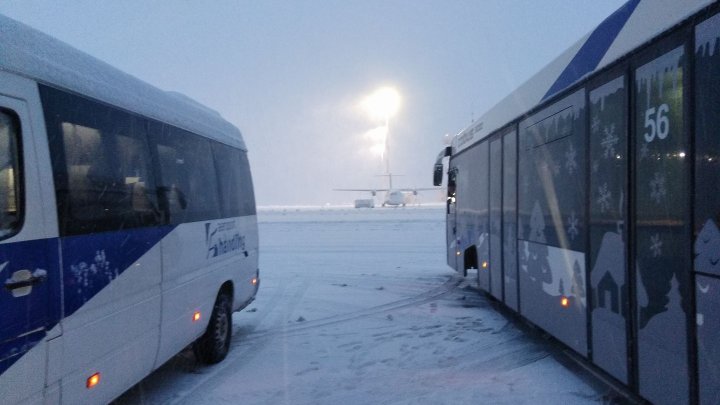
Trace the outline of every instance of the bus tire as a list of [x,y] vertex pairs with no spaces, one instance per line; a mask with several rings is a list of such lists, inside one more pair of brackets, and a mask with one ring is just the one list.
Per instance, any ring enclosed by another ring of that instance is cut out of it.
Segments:
[[194,342],[193,349],[198,361],[207,364],[215,364],[223,360],[229,351],[232,334],[232,320],[231,299],[227,294],[221,293],[216,300],[208,326],[204,334]]

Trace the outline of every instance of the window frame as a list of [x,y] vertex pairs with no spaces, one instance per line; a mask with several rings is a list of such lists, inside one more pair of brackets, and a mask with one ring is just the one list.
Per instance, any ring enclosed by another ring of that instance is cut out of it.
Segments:
[[26,216],[25,179],[25,172],[23,138],[23,134],[22,121],[18,113],[14,110],[8,107],[0,106],[0,114],[4,114],[8,116],[14,126],[15,132],[13,135],[15,139],[15,156],[14,177],[16,200],[18,215],[17,222],[14,228],[7,229],[11,232],[4,235],[0,235],[0,242],[9,239],[19,234],[24,227]]

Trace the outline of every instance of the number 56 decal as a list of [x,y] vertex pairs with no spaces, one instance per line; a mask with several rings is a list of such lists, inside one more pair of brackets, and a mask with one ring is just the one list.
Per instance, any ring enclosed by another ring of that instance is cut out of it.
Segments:
[[664,139],[668,136],[670,128],[670,122],[668,117],[669,107],[667,104],[663,104],[656,108],[652,107],[646,110],[645,115],[645,128],[650,130],[643,135],[647,143],[651,142],[655,139],[656,135],[658,139]]

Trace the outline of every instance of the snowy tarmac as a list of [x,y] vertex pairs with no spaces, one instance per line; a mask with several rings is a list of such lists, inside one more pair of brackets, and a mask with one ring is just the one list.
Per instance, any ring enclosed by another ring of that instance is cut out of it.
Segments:
[[119,398],[117,404],[560,404],[607,403],[610,391],[564,357],[560,346],[549,343],[497,310],[496,305],[475,290],[473,271],[465,280],[445,265],[445,227],[443,207],[412,207],[394,209],[268,209],[259,211],[261,284],[256,301],[234,316],[233,345],[226,361],[214,366],[197,365],[191,352],[183,352]]

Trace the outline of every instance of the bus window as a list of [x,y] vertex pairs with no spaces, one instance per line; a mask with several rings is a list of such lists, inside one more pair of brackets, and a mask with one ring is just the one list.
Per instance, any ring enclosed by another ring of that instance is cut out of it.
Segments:
[[212,142],[212,148],[215,165],[218,174],[219,190],[221,194],[221,201],[222,213],[224,217],[235,217],[240,216],[240,201],[241,197],[240,186],[240,167],[239,156],[235,153],[233,148],[216,142]]
[[17,122],[17,119],[5,111],[0,111],[0,239],[8,237],[16,232],[20,226],[22,215],[20,200],[19,163],[18,138],[19,134]]
[[[64,121],[61,125],[68,176],[69,200],[69,215],[73,220],[65,223],[67,232],[71,234],[77,234],[126,229],[157,224],[158,213],[145,137],[132,136],[131,126],[118,125],[110,128],[100,125],[98,129]],[[115,122],[125,124],[128,120],[119,119]]]
[[160,188],[170,213],[170,223],[177,224],[221,218],[221,213],[216,172],[212,160],[211,146],[209,141],[186,131],[168,126],[156,140],[162,180]]
[[45,114],[48,118],[47,127],[57,199],[59,228],[62,236],[77,235],[129,229],[157,225],[159,221],[154,175],[148,148],[145,120],[94,101],[45,86],[39,86]]
[[635,217],[635,257],[631,260],[635,265],[636,322],[638,381],[640,395],[654,402],[672,398],[688,398],[687,376],[689,371],[687,354],[686,317],[690,312],[690,234],[689,187],[688,176],[690,168],[686,154],[689,145],[684,128],[684,90],[686,55],[685,46],[678,47],[639,67],[635,70],[635,133],[634,195]]

